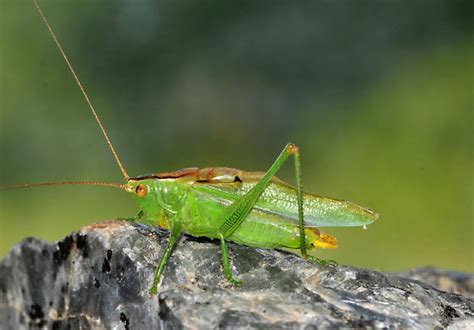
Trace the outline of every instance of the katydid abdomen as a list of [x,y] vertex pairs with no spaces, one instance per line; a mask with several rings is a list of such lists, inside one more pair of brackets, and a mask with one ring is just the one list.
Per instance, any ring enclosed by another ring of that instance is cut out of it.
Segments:
[[[252,210],[236,231],[229,236],[226,240],[249,246],[265,248],[284,248],[282,247],[297,249],[300,247],[299,230],[297,223],[288,222],[285,218],[275,214],[270,214],[257,210]],[[183,220],[177,218],[176,221],[181,221],[183,225],[183,231],[195,236],[204,236],[212,238],[220,238],[219,230],[225,221],[224,215],[229,204],[226,200],[210,199],[207,195],[192,191],[187,193],[188,203],[188,209],[184,212]],[[315,241],[316,237],[313,230],[308,228],[307,233],[308,248],[311,248],[311,242]]]

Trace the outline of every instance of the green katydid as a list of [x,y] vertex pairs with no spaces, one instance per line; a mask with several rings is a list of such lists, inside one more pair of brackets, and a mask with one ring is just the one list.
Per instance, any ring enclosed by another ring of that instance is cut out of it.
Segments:
[[[318,248],[336,248],[336,240],[331,236],[320,232],[317,228],[327,226],[366,226],[377,219],[377,213],[353,203],[302,192],[300,154],[296,144],[288,143],[267,172],[248,172],[236,169],[220,167],[199,169],[189,168],[172,172],[130,177],[125,170],[90,99],[68,59],[48,21],[37,2],[33,0],[37,9],[88,104],[120,169],[125,180],[124,184],[97,182],[63,182],[34,184],[19,186],[23,187],[68,184],[86,184],[112,186],[120,188],[133,195],[139,207],[139,213],[132,220],[166,229],[171,233],[156,270],[150,292],[155,295],[166,264],[182,233],[194,236],[203,236],[220,240],[220,246],[224,277],[235,286],[241,283],[233,276],[227,250],[227,241],[254,247],[279,249],[288,251],[315,262],[325,263],[313,255]],[[289,157],[293,157],[296,177],[296,188],[277,178],[275,174]]]

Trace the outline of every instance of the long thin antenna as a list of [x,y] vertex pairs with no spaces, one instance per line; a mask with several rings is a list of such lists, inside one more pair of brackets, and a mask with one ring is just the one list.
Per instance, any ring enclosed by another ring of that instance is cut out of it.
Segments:
[[42,19],[49,31],[55,43],[66,63],[68,67],[80,89],[85,99],[97,122],[116,161],[126,181],[130,178],[129,177],[123,166],[117,153],[111,142],[103,125],[94,107],[76,73],[57,38],[47,19],[39,5],[37,0],[32,0],[38,11]]
[[61,182],[48,182],[28,184],[24,184],[4,186],[0,187],[0,190],[4,190],[24,188],[28,188],[45,186],[68,185],[86,185],[105,186],[116,187],[122,189],[127,190],[127,186],[123,184],[105,182],[83,181],[65,181]]

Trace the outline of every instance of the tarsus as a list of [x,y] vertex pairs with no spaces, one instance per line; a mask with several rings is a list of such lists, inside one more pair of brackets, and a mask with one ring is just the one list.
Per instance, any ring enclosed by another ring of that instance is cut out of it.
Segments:
[[55,43],[66,63],[68,67],[80,89],[85,99],[97,122],[116,161],[126,181],[130,178],[129,177],[123,166],[117,153],[111,142],[105,129],[90,99],[78,77],[73,67],[65,53],[62,47],[48,21],[37,1],[38,0],[33,0],[33,4],[34,3],[42,19],[49,31]]

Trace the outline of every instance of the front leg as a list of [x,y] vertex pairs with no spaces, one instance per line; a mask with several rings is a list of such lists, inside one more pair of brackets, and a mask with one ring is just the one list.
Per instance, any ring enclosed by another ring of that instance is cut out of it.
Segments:
[[163,254],[156,269],[154,278],[152,286],[149,292],[152,296],[153,295],[157,294],[157,288],[166,264],[170,257],[174,247],[178,241],[181,234],[181,226],[178,224],[174,224],[173,228],[171,229],[169,238]]

